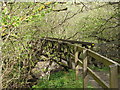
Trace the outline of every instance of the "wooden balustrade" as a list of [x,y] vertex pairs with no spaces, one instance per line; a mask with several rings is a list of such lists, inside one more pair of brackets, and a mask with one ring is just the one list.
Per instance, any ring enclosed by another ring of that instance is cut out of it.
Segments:
[[[116,62],[97,53],[89,49],[79,46],[77,42],[77,45],[74,40],[74,45],[72,41],[67,40],[67,41],[62,39],[50,38],[45,38],[41,39],[44,40],[50,43],[51,43],[52,47],[55,47],[53,46],[55,45],[53,44],[58,45],[58,46],[56,50],[57,53],[60,53],[56,55],[58,55],[58,56],[60,60],[60,61],[64,58],[67,63],[68,63],[68,67],[71,68],[72,68],[72,63],[76,64],[75,65],[76,75],[76,80],[78,80],[79,74],[78,66],[81,66],[83,71],[83,88],[87,88],[88,80],[89,82],[88,75],[90,75],[101,87],[106,88],[118,88],[118,68],[120,68],[120,64],[119,64]],[[108,67],[109,67],[110,71],[109,72],[110,75],[109,84],[107,83],[98,76],[93,70],[88,67],[88,63],[89,59],[92,59],[90,58],[95,58],[96,60],[101,62]],[[92,45],[93,43],[89,44],[91,43],[86,43],[86,45]],[[67,50],[66,55],[64,51],[64,50]],[[54,61],[56,60],[54,59],[53,59]],[[67,65],[64,66],[67,67]],[[58,64],[57,60],[56,61]],[[81,44],[83,44],[82,42]],[[52,49],[54,48],[50,48]],[[63,52],[62,50],[63,48]],[[79,54],[80,52],[80,56]]]

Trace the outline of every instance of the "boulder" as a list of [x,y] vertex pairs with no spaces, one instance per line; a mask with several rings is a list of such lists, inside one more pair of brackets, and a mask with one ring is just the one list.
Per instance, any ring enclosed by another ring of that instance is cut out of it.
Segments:
[[46,76],[50,76],[51,73],[58,71],[64,68],[54,62],[50,61],[41,61],[37,63],[35,67],[35,68],[32,69],[32,73],[34,74],[36,78],[42,78]]

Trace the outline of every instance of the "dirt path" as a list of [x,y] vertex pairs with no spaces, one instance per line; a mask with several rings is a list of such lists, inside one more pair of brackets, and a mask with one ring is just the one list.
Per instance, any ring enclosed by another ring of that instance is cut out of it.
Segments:
[[[109,85],[109,72],[105,71],[101,71],[93,70],[97,75]],[[40,76],[40,73],[42,74],[40,71],[42,68],[48,67],[46,66],[49,65],[49,62],[40,62],[39,62],[37,67],[36,65],[36,69],[38,70],[35,70],[34,69],[34,75],[35,73],[35,71],[37,71],[39,71],[39,73],[37,72],[36,76],[38,73],[39,75],[37,76]],[[88,83],[94,88],[102,88],[89,74],[89,82]],[[80,72],[80,76],[83,76],[82,71],[82,67],[79,67]],[[119,90],[120,88],[120,77],[119,79]],[[55,70],[55,65],[53,65],[52,66]],[[56,70],[59,70],[57,68],[59,67],[57,66],[56,65]],[[40,69],[40,67],[41,67],[41,68]],[[75,68],[74,67],[74,69],[75,69]]]
[[[109,85],[109,73],[101,71],[94,71],[97,75]],[[95,88],[102,88],[93,78],[89,76],[89,83]],[[119,90],[120,88],[120,77],[118,81],[119,81],[119,85],[118,83],[119,86]]]
[[[109,74],[105,72],[95,71],[94,71],[98,76],[108,84],[109,84]],[[89,83],[95,88],[102,88],[93,78],[89,76],[89,80],[90,78]]]

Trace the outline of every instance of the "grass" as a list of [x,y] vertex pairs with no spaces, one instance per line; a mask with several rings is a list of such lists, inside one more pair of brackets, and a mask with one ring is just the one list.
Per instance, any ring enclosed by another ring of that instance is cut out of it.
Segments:
[[109,71],[109,67],[103,67],[101,68],[93,66],[91,66],[89,67],[93,70],[102,71],[108,72]]
[[[37,85],[35,85],[31,88],[37,89],[38,88],[82,88],[83,85],[82,80],[82,79],[79,75],[79,80],[75,80],[75,71],[71,70],[68,71],[70,72],[63,71],[57,72],[53,74],[52,73],[49,80],[40,79]],[[88,87],[88,88],[92,88],[89,84]]]

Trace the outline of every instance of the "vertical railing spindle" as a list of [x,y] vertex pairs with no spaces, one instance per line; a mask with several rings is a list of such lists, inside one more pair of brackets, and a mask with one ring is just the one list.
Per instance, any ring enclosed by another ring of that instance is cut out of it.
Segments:
[[110,68],[110,88],[118,88],[118,66],[114,64],[115,65],[111,65],[109,66]]
[[87,49],[83,50],[83,88],[87,88],[88,81],[87,68],[88,61],[87,50],[85,50]]
[[78,80],[78,74],[79,74],[77,62],[78,62],[78,55],[79,53],[77,49],[78,49],[76,45],[75,47],[75,66],[76,76],[76,80]]

